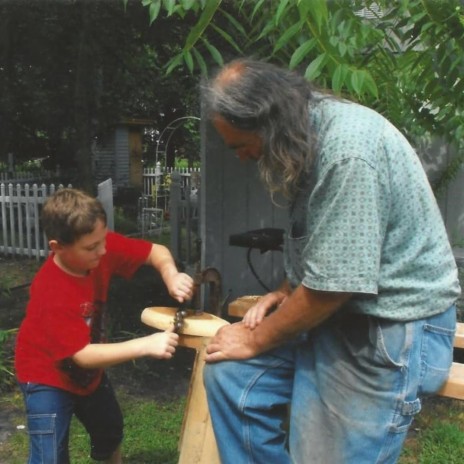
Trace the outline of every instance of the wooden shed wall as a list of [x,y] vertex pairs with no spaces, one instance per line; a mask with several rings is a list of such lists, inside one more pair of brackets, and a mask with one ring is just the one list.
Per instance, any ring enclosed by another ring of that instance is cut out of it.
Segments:
[[118,187],[127,187],[130,185],[129,164],[129,133],[127,127],[123,126],[118,126],[115,130],[114,136],[115,138],[115,175],[114,184]]
[[115,168],[115,164],[114,153],[115,149],[114,145],[115,139],[113,132],[105,137],[95,146],[93,151],[94,167],[95,180],[98,183],[102,182],[108,178],[114,178]]
[[[223,295],[233,299],[239,296],[263,294],[267,292],[253,275],[247,262],[247,248],[228,245],[230,235],[263,228],[284,228],[286,224],[287,210],[273,205],[259,178],[257,168],[253,163],[241,163],[234,152],[226,147],[209,122],[201,122],[202,139],[202,172],[201,207],[202,267],[214,267],[221,273]],[[273,288],[283,280],[282,252],[276,251],[269,251],[262,254],[259,250],[254,249],[251,254],[251,261],[256,272],[266,286]]]

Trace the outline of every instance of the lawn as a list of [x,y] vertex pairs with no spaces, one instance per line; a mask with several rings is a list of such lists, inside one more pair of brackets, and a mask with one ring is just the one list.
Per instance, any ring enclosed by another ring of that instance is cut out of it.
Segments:
[[[177,446],[185,401],[182,397],[171,400],[156,400],[156,394],[140,396],[130,392],[121,384],[116,390],[124,413],[126,427],[123,449],[124,463],[129,464],[165,464],[176,463],[178,457]],[[425,400],[423,412],[416,419],[409,433],[399,464],[462,464],[464,454],[464,402],[439,398]],[[24,416],[22,412],[22,401],[19,393],[14,391],[0,399],[0,411],[5,410],[13,411],[11,433],[6,441],[0,440],[0,462],[7,464],[22,464],[26,462],[27,450],[27,435],[24,427]],[[88,457],[88,446],[86,433],[77,421],[72,424],[70,450],[73,464],[89,464],[93,462]]]

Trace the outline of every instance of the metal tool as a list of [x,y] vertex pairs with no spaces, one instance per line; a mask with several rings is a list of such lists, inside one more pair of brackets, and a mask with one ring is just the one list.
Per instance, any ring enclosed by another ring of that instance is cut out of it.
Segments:
[[177,311],[176,312],[173,323],[174,323],[174,332],[178,333],[181,331],[184,324],[184,319],[187,315],[188,312],[186,308],[188,303],[184,301],[179,307]]

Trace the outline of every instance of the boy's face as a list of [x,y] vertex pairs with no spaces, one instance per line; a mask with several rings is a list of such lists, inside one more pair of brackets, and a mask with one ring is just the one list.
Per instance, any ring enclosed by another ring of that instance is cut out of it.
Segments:
[[69,274],[81,276],[87,274],[89,270],[97,267],[101,258],[106,252],[106,240],[107,228],[100,219],[91,233],[83,235],[75,242],[69,245],[63,245],[54,240],[50,240],[50,247],[55,254],[54,259],[55,263],[62,269]]

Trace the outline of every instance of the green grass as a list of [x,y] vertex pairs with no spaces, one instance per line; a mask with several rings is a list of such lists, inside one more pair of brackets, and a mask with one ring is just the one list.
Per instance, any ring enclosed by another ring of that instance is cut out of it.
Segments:
[[423,409],[413,423],[400,459],[398,464],[462,464],[464,455],[464,401],[441,398],[436,397],[424,401]]
[[[151,399],[134,397],[118,391],[118,398],[123,411],[125,423],[125,435],[122,448],[123,454],[123,460],[125,464],[177,464],[178,456],[177,448],[185,403],[183,399],[170,402],[157,402]],[[11,464],[23,464],[27,462],[28,446],[27,432],[23,429],[12,434],[4,444],[0,443],[0,462]],[[90,464],[95,462],[88,457],[89,449],[88,436],[85,430],[77,420],[73,419],[70,435],[70,455],[72,464]],[[19,393],[15,392],[0,400],[0,410],[7,406],[17,409],[22,408],[22,399]],[[19,415],[15,421],[15,426],[24,425],[24,416]]]
[[[125,464],[177,464],[178,456],[177,447],[185,403],[183,399],[170,402],[158,402],[146,397],[137,397],[118,391],[118,397],[123,410],[125,421],[125,436],[123,444],[123,458]],[[464,454],[464,401],[435,398],[426,402],[423,409],[414,422],[398,464],[462,464]],[[10,436],[6,443],[0,444],[0,462],[11,464],[22,464],[26,462],[28,442],[25,430],[19,430]],[[88,457],[88,436],[78,421],[74,419],[71,429],[70,446],[71,460],[72,464],[90,464],[94,462]],[[0,409],[11,408],[22,411],[22,400],[19,392],[13,392],[0,400]],[[15,425],[24,424],[24,415],[19,415],[15,421]]]

